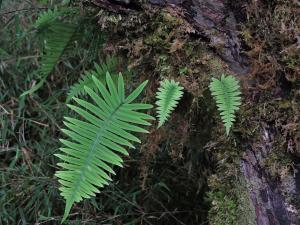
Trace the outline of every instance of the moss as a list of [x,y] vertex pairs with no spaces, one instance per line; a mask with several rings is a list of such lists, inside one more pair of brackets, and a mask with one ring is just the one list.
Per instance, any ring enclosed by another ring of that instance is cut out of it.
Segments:
[[263,163],[262,161],[262,166],[264,166],[272,177],[274,178],[278,177],[282,177],[286,176],[293,167],[294,165],[293,161],[290,155],[284,153],[282,150],[278,151],[275,146],[274,150],[276,151],[272,151],[268,156],[267,158]]
[[159,54],[157,61],[157,65],[155,69],[155,71],[163,77],[167,77],[169,73],[170,74],[172,70],[169,60],[170,60],[168,55],[164,54],[160,55]]
[[145,38],[145,44],[149,45],[162,47],[168,49],[170,48],[172,41],[172,37],[177,36],[175,35],[183,32],[179,29],[175,29],[182,25],[183,21],[177,17],[173,16],[169,13],[165,11],[161,11],[163,12],[157,14],[157,16],[153,22],[152,21],[151,26],[154,31],[154,32],[149,33]]
[[[185,95],[167,124],[159,130],[151,132],[149,136],[145,137],[142,154],[142,163],[140,169],[141,185],[146,191],[156,178],[153,174],[160,174],[162,165],[157,162],[163,157],[164,170],[168,172],[181,171],[181,179],[185,178],[188,182],[190,177],[197,186],[185,187],[175,183],[163,175],[159,175],[161,179],[165,181],[166,185],[172,184],[174,194],[179,193],[184,189],[196,190],[198,198],[196,206],[206,210],[207,204],[211,205],[208,217],[211,224],[216,225],[244,224],[253,225],[253,213],[246,187],[242,186],[241,182],[236,179],[236,175],[239,170],[239,161],[244,150],[244,146],[240,143],[247,138],[258,138],[259,134],[258,130],[260,118],[269,111],[275,110],[277,105],[267,105],[264,101],[273,97],[266,92],[262,97],[263,101],[256,105],[248,104],[250,96],[245,94],[243,107],[239,113],[230,138],[225,138],[225,131],[214,103],[211,98],[208,88],[211,77],[218,76],[223,73],[232,74],[225,63],[207,47],[207,43],[200,39],[189,36],[183,28],[183,22],[167,12],[151,12],[141,18],[139,23],[135,25],[120,21],[117,31],[107,38],[109,40],[105,49],[124,59],[124,65],[129,65],[137,75],[133,77],[133,83],[146,79],[150,80],[146,95],[147,101],[155,101],[155,92],[161,79],[172,78],[178,81],[185,89]],[[201,202],[206,192],[208,196],[207,202]],[[170,171],[166,168],[166,162],[173,165]],[[206,217],[205,211],[195,216]],[[270,119],[276,118],[275,111]],[[130,17],[124,20],[131,21]],[[186,202],[182,198],[180,202]],[[195,196],[188,193],[190,197]],[[180,186],[180,190],[175,187]]]
[[214,188],[212,189],[207,193],[208,199],[211,203],[211,206],[208,215],[208,217],[210,224],[217,225],[236,225],[236,224],[238,217],[238,201],[236,197],[233,192],[229,191],[233,189],[228,189],[228,184],[224,183],[222,185],[222,181],[218,178],[216,176],[212,176],[210,179],[210,184],[214,186]]
[[[292,38],[284,36],[285,30],[280,33],[281,20],[285,25],[290,26],[286,17],[293,14],[285,14],[285,10],[291,10],[291,7],[283,9],[282,5],[291,5],[286,1],[278,1],[278,3],[264,5],[257,8],[252,6],[247,9],[250,17],[242,27],[242,33],[246,45],[251,50],[246,53],[253,61],[253,69],[252,74],[241,79],[243,86],[243,103],[229,138],[225,138],[223,126],[209,93],[208,86],[212,76],[218,76],[223,73],[232,74],[226,64],[207,47],[207,43],[197,37],[189,37],[184,21],[167,11],[152,11],[144,15],[139,15],[139,20],[133,19],[136,15],[129,15],[122,18],[118,25],[117,32],[110,35],[107,49],[125,59],[124,65],[130,65],[138,76],[133,77],[133,81],[144,79],[151,80],[147,92],[147,101],[154,101],[156,89],[160,80],[167,78],[177,79],[185,89],[185,95],[179,106],[172,115],[169,122],[161,130],[153,132],[146,139],[156,141],[144,144],[142,173],[147,174],[143,178],[143,186],[146,190],[151,180],[151,173],[155,173],[154,168],[159,168],[158,164],[152,163],[163,154],[158,150],[163,149],[175,166],[184,165],[189,171],[189,175],[197,173],[194,178],[199,182],[199,192],[208,191],[208,201],[211,206],[208,217],[211,224],[216,225],[228,225],[232,224],[255,225],[255,215],[248,192],[248,188],[239,171],[240,160],[245,150],[245,141],[259,147],[262,143],[261,134],[262,126],[271,127],[277,141],[272,144],[271,153],[262,161],[260,166],[266,170],[272,178],[283,179],[284,173],[288,176],[292,175],[293,155],[299,154],[300,145],[299,112],[300,93],[296,92],[298,80],[295,76],[298,66],[298,55],[288,46],[293,46],[294,42]],[[267,29],[257,29],[257,24],[264,24]],[[273,8],[270,19],[270,14],[264,14],[270,7]],[[286,199],[293,199],[293,194],[287,194]],[[278,45],[278,39],[283,41]],[[288,193],[288,184],[285,192]]]
[[293,1],[283,0],[279,0],[277,1],[262,1],[249,3],[247,7],[247,15],[248,19],[242,26],[242,34],[245,42],[250,50],[247,53],[253,61],[253,69],[252,74],[256,81],[265,89],[273,89],[277,86],[279,86],[279,76],[283,76],[292,83],[295,84],[299,81],[297,74],[299,74],[299,56],[300,50],[296,46],[300,44],[296,42],[300,29],[299,4]]
[[[209,176],[208,182],[209,186],[208,199],[211,204],[211,207],[209,211],[209,222],[213,225],[235,225],[239,224],[248,225],[255,225],[250,221],[253,221],[252,209],[250,209],[250,203],[249,194],[244,182],[241,177],[243,177],[239,170],[240,157],[243,152],[243,150],[239,148],[239,143],[235,142],[238,139],[227,139],[219,138],[222,144],[213,149],[213,155],[217,166],[211,176]],[[222,137],[224,134],[224,129],[220,129],[221,124],[217,129],[213,129],[213,133],[212,136],[217,136]],[[242,218],[242,215],[247,216],[247,218]]]
[[238,225],[242,224],[243,225],[257,225],[256,220],[255,209],[251,203],[249,188],[247,185],[243,175],[239,171],[238,174],[234,187],[235,185],[235,193],[238,200],[237,199],[238,205],[238,215],[236,224]]

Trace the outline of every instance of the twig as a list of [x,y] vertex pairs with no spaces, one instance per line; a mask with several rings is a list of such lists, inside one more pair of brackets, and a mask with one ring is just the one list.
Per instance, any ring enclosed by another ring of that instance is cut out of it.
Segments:
[[48,9],[48,7],[44,7],[36,8],[34,7],[32,8],[19,9],[15,10],[6,12],[0,14],[0,16],[2,16],[18,12],[25,11],[37,10],[44,9]]
[[2,152],[14,151],[18,149],[16,148],[10,148],[6,147],[8,148],[2,148],[1,146],[0,150],[0,154]]
[[0,103],[0,107],[4,112],[5,114],[9,114],[9,113]]
[[36,55],[31,55],[33,56],[27,56],[21,57],[10,59],[4,60],[3,62],[7,64],[12,63],[14,63],[17,59],[20,60],[35,59],[40,57]]

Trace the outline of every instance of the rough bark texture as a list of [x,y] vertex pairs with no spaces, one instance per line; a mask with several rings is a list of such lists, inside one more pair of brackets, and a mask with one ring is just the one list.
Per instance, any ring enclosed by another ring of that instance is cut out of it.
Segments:
[[126,13],[132,10],[142,10],[142,8],[158,6],[166,8],[171,8],[173,13],[176,13],[188,21],[195,29],[195,33],[201,37],[206,39],[209,44],[224,61],[227,62],[231,69],[238,74],[247,74],[249,70],[246,60],[241,54],[241,44],[236,31],[236,21],[233,13],[226,5],[226,0],[206,0],[202,1],[190,0],[149,0],[149,4],[141,5],[128,1],[93,0],[95,4],[113,12],[117,12]]
[[283,192],[288,191],[296,192],[294,193],[299,195],[299,186],[297,189],[297,179],[299,183],[299,175],[287,179],[289,190],[283,190],[287,187],[278,181],[272,180],[270,175],[262,168],[261,163],[269,156],[273,149],[272,142],[274,141],[274,137],[270,128],[266,127],[262,129],[261,139],[262,137],[261,143],[255,147],[249,146],[246,151],[241,162],[241,169],[245,176],[247,182],[252,203],[255,209],[256,221],[258,225],[285,225],[300,224],[300,219],[297,211],[294,210],[292,205],[290,205],[282,195]]
[[206,0],[202,1],[192,0],[150,0],[150,3],[162,5],[166,7],[174,7],[183,13],[184,17],[189,23],[195,27],[196,32],[203,37],[208,39],[210,46],[214,48],[224,61],[228,63],[233,71],[239,74],[245,74],[249,71],[249,67],[245,63],[245,58],[241,56],[241,44],[236,31],[236,21],[233,13],[226,5],[226,1],[222,0]]

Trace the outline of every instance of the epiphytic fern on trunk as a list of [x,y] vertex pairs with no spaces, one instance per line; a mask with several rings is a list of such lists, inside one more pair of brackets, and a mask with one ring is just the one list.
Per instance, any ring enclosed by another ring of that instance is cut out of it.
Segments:
[[238,110],[240,105],[241,105],[240,88],[238,81],[232,76],[225,76],[223,73],[220,80],[213,78],[209,87],[211,91],[212,94],[216,100],[217,106],[226,129],[226,134],[228,135],[231,127],[233,123],[235,120],[235,111]]

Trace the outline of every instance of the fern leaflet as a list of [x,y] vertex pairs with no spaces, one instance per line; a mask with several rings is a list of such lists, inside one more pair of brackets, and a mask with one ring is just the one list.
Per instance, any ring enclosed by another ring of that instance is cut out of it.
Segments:
[[56,8],[52,10],[50,9],[47,11],[40,13],[38,18],[37,19],[34,24],[35,28],[37,28],[39,32],[52,24],[52,22],[56,21],[61,14],[57,9],[58,8]]
[[94,63],[94,67],[95,69],[84,72],[84,75],[77,83],[70,87],[70,90],[68,94],[67,101],[68,102],[74,97],[79,97],[77,96],[82,95],[85,93],[84,86],[86,86],[90,88],[95,91],[97,88],[92,78],[93,76],[100,80],[103,83],[105,83],[105,76],[106,72],[110,72],[108,73],[113,74],[116,72],[117,59],[113,57],[109,57],[108,59],[107,57],[106,63],[104,63],[100,65],[96,63]]
[[157,90],[159,90],[156,94],[156,98],[158,99],[156,102],[157,107],[157,111],[159,122],[158,127],[162,126],[167,120],[171,113],[177,105],[183,94],[183,87],[179,86],[179,83],[174,81],[175,80],[168,81],[170,80],[165,80],[160,83],[161,87]]
[[214,78],[213,77],[209,87],[211,91],[212,94],[216,100],[217,106],[226,129],[226,133],[228,136],[231,126],[232,126],[234,121],[235,121],[235,117],[234,112],[239,109],[240,104],[241,106],[240,87],[238,81],[232,76],[225,76],[223,73],[220,80]]
[[34,24],[34,26],[38,31],[38,33],[39,35],[55,22],[56,22],[67,16],[69,17],[73,17],[79,14],[79,8],[73,7],[60,7],[59,10],[56,8],[52,9],[48,9],[47,11],[40,13],[37,19]]
[[73,203],[81,201],[84,198],[89,198],[99,192],[98,188],[108,184],[111,179],[108,173],[115,174],[111,165],[116,165],[122,167],[123,160],[117,153],[129,155],[125,147],[134,148],[131,142],[140,142],[140,140],[130,132],[137,132],[148,133],[148,131],[140,127],[141,124],[147,126],[152,125],[146,120],[153,120],[154,118],[137,110],[151,109],[153,105],[140,103],[132,103],[140,94],[148,82],[145,81],[126,98],[123,78],[120,73],[116,86],[109,73],[107,73],[106,78],[107,88],[95,77],[92,78],[101,96],[100,96],[90,88],[85,86],[85,91],[94,103],[74,97],[74,99],[78,106],[72,105],[68,105],[71,109],[81,116],[84,120],[79,120],[74,118],[66,117],[64,123],[67,128],[62,130],[69,138],[68,140],[62,139],[63,147],[59,149],[64,153],[55,155],[64,161],[57,164],[63,169],[55,174],[59,178],[61,195],[66,199],[66,206],[63,221],[67,218]]

